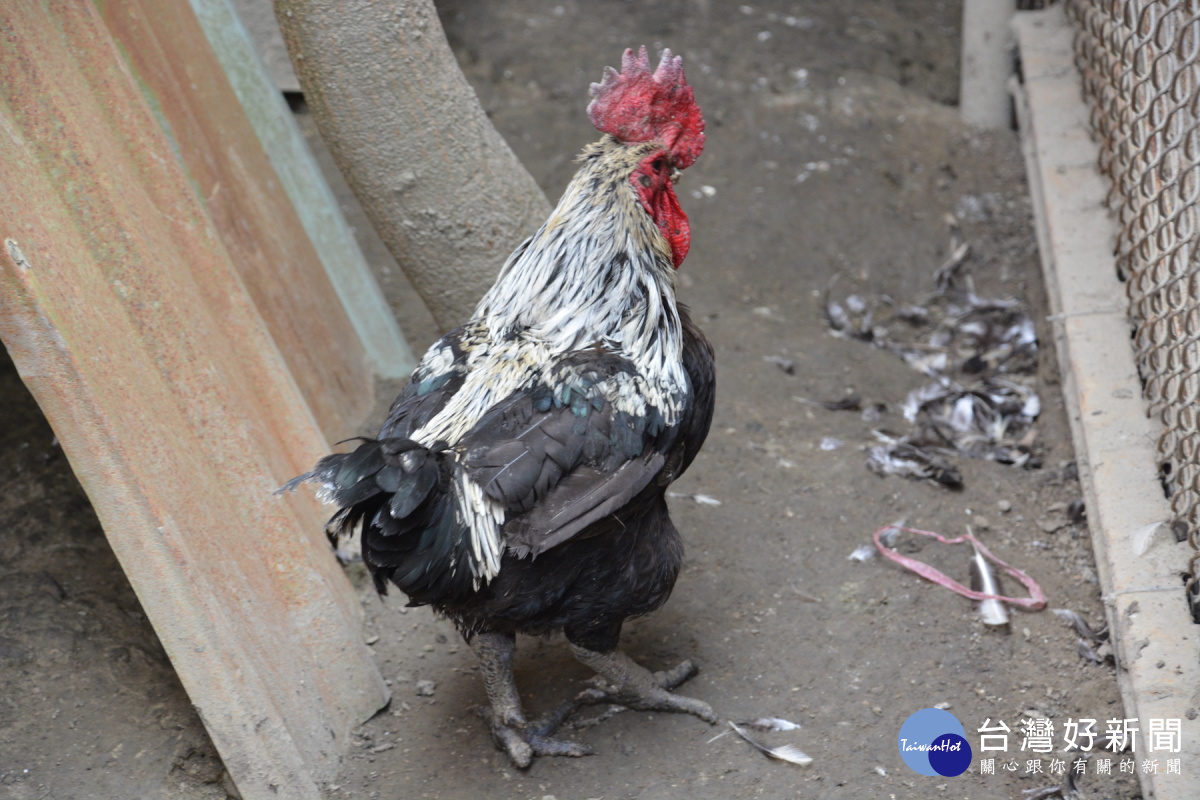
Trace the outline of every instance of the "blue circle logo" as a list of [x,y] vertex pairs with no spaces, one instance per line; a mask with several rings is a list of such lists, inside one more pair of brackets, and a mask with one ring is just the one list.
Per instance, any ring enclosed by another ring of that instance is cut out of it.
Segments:
[[941,709],[927,708],[913,713],[903,724],[898,735],[898,745],[901,757],[908,767],[919,774],[930,776],[954,777],[962,774],[969,768],[973,755],[971,747],[965,736],[965,729],[953,714]]

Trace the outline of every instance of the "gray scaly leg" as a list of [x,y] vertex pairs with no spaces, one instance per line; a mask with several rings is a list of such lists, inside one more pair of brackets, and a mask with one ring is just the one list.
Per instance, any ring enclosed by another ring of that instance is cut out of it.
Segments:
[[578,699],[586,704],[608,702],[639,710],[653,710],[692,714],[714,725],[719,720],[710,706],[702,701],[674,694],[668,691],[697,673],[697,669],[689,659],[670,670],[653,673],[635,662],[621,650],[616,649],[606,652],[597,652],[572,644],[572,652],[579,661],[596,671],[607,684],[599,689],[585,691]]
[[515,647],[515,636],[502,633],[480,633],[470,637],[469,644],[478,660],[491,708],[483,712],[497,747],[505,751],[516,767],[525,768],[530,765],[534,756],[560,755],[577,757],[592,754],[592,749],[579,743],[549,738],[565,717],[561,709],[531,723],[525,720],[512,670]]

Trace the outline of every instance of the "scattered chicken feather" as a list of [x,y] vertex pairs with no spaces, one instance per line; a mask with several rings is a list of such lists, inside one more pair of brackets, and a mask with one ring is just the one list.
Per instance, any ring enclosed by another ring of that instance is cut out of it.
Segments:
[[813,759],[793,745],[787,744],[776,747],[771,747],[753,738],[738,724],[731,722],[729,724],[735,733],[757,750],[767,756],[800,766],[806,766],[812,763]]

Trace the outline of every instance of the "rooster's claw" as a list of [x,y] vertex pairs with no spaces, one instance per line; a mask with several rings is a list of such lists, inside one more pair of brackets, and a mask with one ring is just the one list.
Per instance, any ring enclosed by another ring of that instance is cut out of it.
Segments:
[[557,711],[524,725],[510,725],[499,721],[491,708],[477,708],[478,713],[487,723],[497,748],[506,752],[515,766],[522,769],[529,767],[534,756],[557,756],[580,757],[595,754],[591,747],[581,743],[551,738],[550,734],[560,725],[563,719]]
[[598,653],[575,647],[576,658],[598,671],[597,685],[578,694],[575,701],[581,704],[611,703],[636,710],[688,713],[715,725],[719,720],[709,704],[696,699],[675,694],[669,691],[695,675],[699,671],[692,661],[686,660],[670,670],[651,673],[618,650],[607,653]]

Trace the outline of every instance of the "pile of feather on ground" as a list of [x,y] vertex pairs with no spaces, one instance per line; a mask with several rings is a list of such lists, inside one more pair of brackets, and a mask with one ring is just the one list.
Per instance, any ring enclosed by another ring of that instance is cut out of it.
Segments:
[[[868,467],[877,473],[927,479],[952,488],[961,488],[962,476],[949,459],[956,454],[1029,468],[1041,466],[1035,452],[1037,434],[1033,424],[1041,409],[1040,400],[1033,387],[1037,363],[1037,339],[1032,321],[1017,300],[980,298],[975,292],[972,279],[961,270],[970,250],[952,223],[951,257],[934,273],[934,290],[921,303],[904,305],[884,294],[870,301],[853,294],[838,302],[826,293],[824,312],[833,336],[860,341],[894,354],[932,380],[909,393],[900,408],[912,429],[903,435],[876,428],[872,433],[882,443],[869,449]],[[878,410],[867,408],[863,419],[878,420]]]

